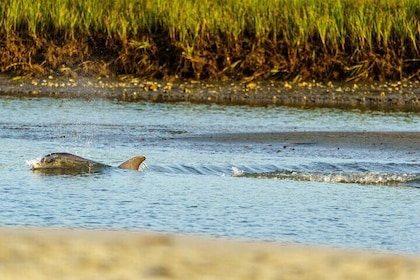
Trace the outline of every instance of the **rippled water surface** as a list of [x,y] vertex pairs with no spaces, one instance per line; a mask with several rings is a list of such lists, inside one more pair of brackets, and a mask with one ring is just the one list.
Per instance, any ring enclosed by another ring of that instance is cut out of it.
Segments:
[[[384,146],[380,138],[365,146],[341,138],[324,145],[315,140],[278,140],[270,133],[312,132],[420,132],[420,115],[415,113],[393,113],[346,111],[327,109],[302,109],[279,107],[257,108],[237,106],[139,103],[126,103],[108,100],[34,99],[0,98],[0,226],[22,226],[145,230],[322,245],[413,253],[420,254],[420,147],[414,145]],[[52,152],[67,152],[115,166],[135,155],[146,155],[147,168],[142,173],[114,168],[93,174],[53,175],[33,172],[25,161],[41,157]]]

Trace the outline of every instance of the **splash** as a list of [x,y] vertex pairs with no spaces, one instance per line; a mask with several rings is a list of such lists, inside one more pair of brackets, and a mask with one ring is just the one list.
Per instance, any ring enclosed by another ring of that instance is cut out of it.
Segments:
[[40,163],[42,158],[34,158],[36,159],[27,160],[24,162],[28,165],[32,168],[32,169],[37,167]]
[[143,161],[140,165],[138,170],[141,171],[143,171],[148,168],[148,165],[144,162]]
[[241,176],[253,177],[263,179],[291,180],[300,181],[330,182],[333,183],[351,183],[367,185],[396,185],[410,182],[420,180],[420,174],[410,174],[406,173],[396,174],[376,172],[342,172],[332,173],[312,172],[281,170],[278,171],[263,173],[256,173],[242,174]]
[[233,166],[231,169],[232,169],[232,177],[239,177],[244,175],[245,174],[244,170],[242,170],[238,168]]

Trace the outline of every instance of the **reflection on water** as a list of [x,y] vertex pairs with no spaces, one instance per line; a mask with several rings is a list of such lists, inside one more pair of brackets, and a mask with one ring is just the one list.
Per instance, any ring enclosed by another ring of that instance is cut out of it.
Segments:
[[[413,113],[381,113],[317,109],[305,110],[281,107],[255,108],[234,106],[175,104],[131,103],[104,100],[28,99],[0,98],[0,190],[2,197],[0,208],[0,226],[36,226],[146,230],[268,240],[419,253],[420,168],[418,147],[414,144],[407,148],[379,145],[370,147],[321,145],[316,141],[265,141],[264,137],[245,139],[246,135],[268,132],[307,131],[418,131],[420,127],[420,115]],[[68,152],[113,166],[139,153],[147,157],[147,167],[141,172],[112,168],[93,174],[43,174],[32,172],[25,162],[52,152]],[[229,134],[236,136],[235,141],[222,140],[218,135]]]

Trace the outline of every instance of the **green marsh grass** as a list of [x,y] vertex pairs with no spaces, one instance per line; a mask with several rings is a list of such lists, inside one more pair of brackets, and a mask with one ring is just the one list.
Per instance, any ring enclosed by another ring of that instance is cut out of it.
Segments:
[[[79,46],[84,49],[100,45],[118,71],[142,74],[147,64],[161,74],[179,74],[186,77],[207,78],[241,78],[248,76],[287,78],[299,76],[314,78],[330,77],[344,79],[420,77],[420,0],[206,0],[32,0],[10,0],[0,3],[0,36],[9,40],[23,39],[23,44],[29,48],[34,41],[42,40],[44,48],[50,42],[72,42],[77,49],[77,42],[88,41],[87,46]],[[40,60],[46,52],[40,47],[35,51],[29,51],[28,61]],[[93,50],[87,50],[79,59],[90,59]],[[8,62],[4,58],[1,65],[4,70]],[[149,74],[153,72],[149,67]]]

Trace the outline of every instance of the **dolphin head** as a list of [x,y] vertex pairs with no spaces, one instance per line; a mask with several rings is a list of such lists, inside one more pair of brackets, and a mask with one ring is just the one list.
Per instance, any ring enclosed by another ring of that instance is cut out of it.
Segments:
[[61,169],[88,170],[88,171],[95,167],[107,166],[93,161],[91,161],[83,158],[72,154],[66,153],[52,153],[47,155],[40,159],[30,161],[26,162],[31,166],[33,170],[48,169]]
[[26,161],[27,164],[31,166],[32,169],[52,168],[57,168],[61,167],[61,163],[58,159],[58,155],[56,154],[50,154],[41,158],[34,159],[32,160]]

